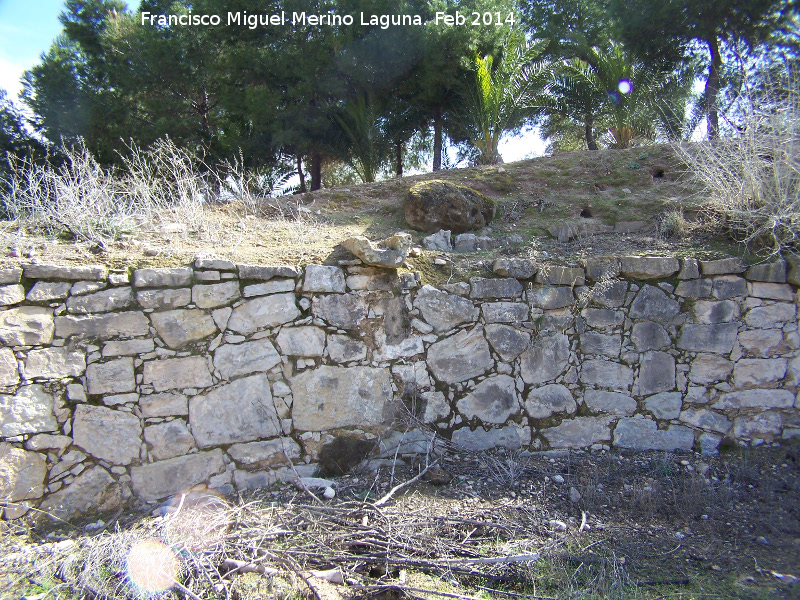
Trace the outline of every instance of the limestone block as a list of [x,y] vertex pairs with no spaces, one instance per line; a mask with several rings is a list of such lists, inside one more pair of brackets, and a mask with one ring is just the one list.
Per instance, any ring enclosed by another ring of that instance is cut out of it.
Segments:
[[682,411],[679,416],[679,420],[692,426],[698,428],[717,432],[725,435],[731,428],[732,424],[724,415],[705,408],[696,409],[694,408],[689,408]]
[[297,268],[290,266],[272,266],[250,265],[243,265],[237,265],[240,280],[259,280],[266,281],[275,278],[296,278],[298,274]]
[[411,336],[401,340],[397,343],[393,344],[387,343],[387,337],[384,331],[378,330],[374,335],[376,346],[377,346],[373,352],[373,360],[381,362],[396,360],[400,358],[410,358],[420,354],[424,353],[424,344],[421,336]]
[[0,342],[8,346],[35,345],[48,344],[52,341],[54,329],[53,311],[47,308],[27,306],[0,311]]
[[0,286],[0,306],[7,306],[19,303],[25,300],[25,292],[23,286],[18,284],[13,284],[11,285]]
[[675,359],[668,353],[651,351],[643,354],[640,360],[639,374],[636,383],[636,395],[648,395],[671,390],[675,388]]
[[277,279],[255,284],[245,286],[242,293],[243,297],[247,298],[272,294],[278,293],[293,292],[295,289],[295,279]]
[[116,465],[127,465],[139,459],[139,450],[141,443],[141,424],[137,417],[129,413],[93,405],[81,404],[76,407],[72,431],[74,443],[96,458],[107,461]]
[[72,450],[61,457],[59,461],[50,469],[49,476],[50,480],[56,479],[60,475],[70,470],[77,465],[85,461],[86,457],[84,453],[77,450]]
[[344,272],[341,268],[333,266],[319,265],[307,265],[305,269],[303,287],[304,292],[333,293],[344,293],[346,290],[346,284]]
[[144,428],[144,440],[150,445],[149,449],[154,459],[163,460],[187,454],[191,450],[195,448],[194,438],[188,430],[184,421],[177,419],[171,421],[149,425]]
[[191,285],[193,276],[193,269],[190,267],[182,267],[178,268],[154,268],[138,269],[133,272],[133,285],[138,288],[149,287],[178,287]]
[[16,267],[10,268],[0,269],[0,284],[15,284],[20,282],[22,274],[22,269]]
[[[192,433],[199,448],[251,441],[275,436],[280,433],[280,423],[273,404],[269,381],[264,373],[238,379],[202,395],[193,397],[189,403],[189,416]],[[295,407],[297,404],[297,395],[295,395]]]
[[777,383],[785,377],[787,369],[787,359],[741,359],[735,364],[733,375],[733,383],[734,387],[739,388],[766,385],[772,383]]
[[696,258],[688,257],[681,260],[681,270],[678,275],[678,280],[688,280],[700,278],[699,262]]
[[713,354],[700,353],[693,359],[689,376],[690,381],[702,385],[714,383],[727,380],[733,369],[733,363],[729,360],[721,356]]
[[607,416],[601,417],[577,417],[573,419],[566,419],[558,426],[542,430],[542,434],[548,442],[551,448],[587,448],[593,444],[612,440],[609,426],[614,418]]
[[430,346],[428,350],[427,361],[430,370],[438,380],[450,384],[460,382],[482,374],[494,366],[487,341],[483,335],[483,328],[476,327],[471,330],[463,330]]
[[448,252],[453,252],[453,247],[451,239],[451,231],[447,230],[439,230],[439,231],[431,235],[424,237],[421,244],[428,250],[438,250]]
[[580,349],[583,354],[592,355],[603,355],[614,358],[619,356],[621,347],[622,339],[620,334],[608,335],[599,333],[587,332],[580,336]]
[[491,346],[494,350],[504,362],[510,363],[529,347],[531,338],[531,334],[508,325],[491,324],[485,326],[485,335]]
[[412,239],[409,233],[397,233],[373,245],[365,236],[356,236],[346,239],[341,243],[342,247],[360,259],[364,264],[392,269],[396,269],[402,266],[411,247]]
[[102,313],[130,308],[134,302],[132,290],[129,286],[124,287],[119,287],[81,296],[73,296],[67,299],[66,305],[69,312],[73,314],[83,314]]
[[534,261],[530,259],[520,258],[497,258],[493,264],[493,272],[502,277],[510,277],[518,279],[530,279],[536,274],[538,267]]
[[528,290],[526,294],[528,301],[532,307],[548,310],[568,307],[572,305],[574,301],[572,288],[565,286],[537,286]]
[[585,284],[585,276],[583,268],[552,265],[548,265],[540,269],[536,276],[536,282],[545,285],[581,286]]
[[660,350],[670,345],[671,341],[669,335],[662,325],[658,323],[650,321],[636,322],[632,328],[631,339],[639,352],[651,350]]
[[0,436],[6,438],[26,434],[51,432],[58,430],[58,424],[54,415],[54,398],[45,389],[42,385],[35,384],[19,387],[15,395],[0,395]]
[[735,258],[726,258],[714,260],[700,260],[700,268],[703,275],[723,275],[735,273],[741,273],[745,271],[746,267],[745,263],[741,259]]
[[143,418],[147,418],[188,415],[188,400],[186,396],[182,394],[174,392],[164,392],[166,393],[153,394],[141,397],[139,404]]
[[122,312],[118,313],[83,316],[74,316],[56,317],[55,322],[55,330],[58,337],[65,338],[75,335],[90,338],[108,339],[118,337],[139,337],[149,335],[149,320],[142,312]]
[[652,413],[658,419],[662,419],[669,420],[678,418],[682,407],[682,396],[680,392],[663,392],[647,398],[644,403],[645,409]]
[[717,301],[711,301],[699,300],[694,303],[694,313],[695,319],[698,323],[711,324],[730,322],[739,318],[740,312],[739,305],[734,301],[729,300]]
[[189,304],[192,300],[192,293],[190,288],[179,288],[175,289],[155,290],[138,290],[136,294],[137,301],[142,308],[159,310],[180,308]]
[[748,268],[745,277],[751,281],[772,283],[779,284],[786,283],[787,279],[787,265],[785,261],[779,259],[779,261],[754,265]]
[[367,316],[368,310],[365,299],[360,295],[353,293],[319,296],[313,298],[312,311],[313,316],[321,319],[331,326],[342,329],[351,330],[356,329]]
[[101,363],[92,363],[86,368],[87,390],[89,394],[109,394],[129,392],[135,390],[136,384],[132,357],[125,357]]
[[217,270],[226,271],[232,271],[236,270],[236,265],[231,261],[225,259],[221,259],[212,255],[210,256],[198,256],[194,262],[194,268],[199,269]]
[[787,390],[781,389],[750,389],[721,394],[719,400],[714,404],[713,408],[717,410],[752,408],[768,409],[769,408],[789,408],[793,406],[795,398],[793,393]]
[[8,386],[17,384],[20,380],[17,360],[13,352],[10,348],[0,348],[0,386]]
[[784,339],[783,332],[779,329],[757,329],[740,331],[737,338],[740,345],[747,355],[758,357],[766,357],[780,352]]
[[712,296],[712,279],[693,279],[686,281],[681,281],[678,285],[675,291],[675,295],[683,297],[694,298],[707,298]]
[[72,444],[72,437],[62,435],[46,434],[42,433],[31,436],[26,443],[25,448],[33,451],[54,450],[60,453]]
[[39,453],[22,450],[4,442],[0,442],[0,500],[14,502],[23,500],[41,498],[44,492],[44,484],[47,471],[45,459]]
[[622,257],[620,260],[622,275],[635,279],[661,279],[669,277],[678,272],[679,268],[679,264],[677,258],[665,257],[634,257]]
[[775,304],[753,308],[749,310],[745,317],[745,321],[748,326],[756,328],[773,328],[787,322],[794,320],[797,312],[795,304],[783,303],[775,303]]
[[773,411],[768,411],[755,415],[737,417],[734,421],[733,430],[735,438],[770,438],[780,436],[783,425],[781,414]]
[[73,283],[69,282],[54,282],[38,281],[32,287],[27,294],[26,299],[32,302],[47,302],[65,300],[68,296]]
[[418,392],[429,389],[434,385],[428,372],[425,361],[421,360],[407,364],[397,364],[392,367],[392,373],[399,381],[399,387],[405,395],[414,395]]
[[477,320],[480,311],[468,299],[441,291],[429,285],[425,285],[419,291],[414,302],[414,307],[419,310],[423,319],[432,326],[436,332],[448,332],[460,324],[473,322]]
[[786,284],[770,283],[761,283],[755,282],[750,285],[750,295],[759,298],[776,300],[790,302],[794,301],[794,292],[791,286]]
[[367,348],[365,343],[361,341],[342,334],[330,334],[327,339],[327,346],[328,354],[331,360],[336,363],[364,360],[367,355]]
[[629,314],[632,319],[641,319],[658,322],[664,324],[669,323],[680,311],[680,305],[674,300],[668,297],[666,293],[659,288],[651,285],[646,285],[641,288],[631,306]]
[[99,291],[107,287],[106,282],[90,281],[78,281],[71,286],[70,291],[70,295],[75,296],[80,296]]
[[344,427],[370,427],[380,425],[386,416],[384,412],[392,398],[391,379],[388,370],[369,367],[341,367],[321,366],[321,367],[304,371],[293,377],[290,381],[293,397],[292,414],[295,429],[302,431],[324,431]]
[[281,357],[267,338],[259,340],[235,344],[225,344],[216,349],[214,353],[214,367],[218,370],[222,378],[226,379],[257,372],[265,372],[281,362]]
[[546,419],[557,413],[574,414],[577,410],[577,405],[571,393],[565,386],[558,384],[549,384],[538,387],[532,388],[525,399],[524,404],[526,412],[531,418],[538,419]]
[[471,287],[470,298],[475,299],[517,298],[521,297],[523,290],[523,286],[517,279],[511,278],[470,278]]
[[261,469],[269,467],[286,466],[301,457],[301,448],[292,438],[284,437],[283,438],[232,445],[228,450],[228,455],[235,461],[238,466],[248,469]]
[[156,361],[148,361],[144,363],[143,378],[143,383],[152,384],[156,392],[161,392],[173,389],[202,388],[209,387],[213,384],[208,368],[208,363],[204,357],[190,356],[191,357],[165,359]]
[[530,308],[527,304],[518,302],[489,302],[481,305],[481,310],[483,317],[485,323],[520,323],[529,320],[530,314]]
[[428,423],[432,423],[442,418],[450,416],[450,407],[443,393],[435,391],[429,391],[423,392],[420,396],[424,404],[423,422]]
[[637,402],[631,397],[621,393],[590,389],[585,392],[584,397],[584,402],[588,410],[592,412],[600,412],[619,415],[630,416],[637,410]]
[[155,347],[154,341],[151,337],[147,339],[138,339],[119,341],[111,341],[104,344],[102,352],[103,357],[128,356],[133,356],[148,353],[153,351]]
[[[79,351],[70,351],[65,348],[50,347],[48,348],[30,350],[24,362],[23,372],[27,379],[41,378],[50,379],[59,379],[69,377],[77,377],[82,376],[86,368],[86,362],[84,354]],[[13,364],[16,368],[16,359]]]
[[189,343],[201,340],[217,333],[216,325],[212,317],[203,310],[195,309],[179,309],[152,313],[151,318],[153,324],[162,340],[171,348],[178,349]]
[[604,388],[621,391],[628,390],[632,384],[633,380],[633,372],[630,367],[616,362],[599,360],[587,360],[582,363],[579,377],[581,382],[586,385],[595,385]]
[[589,298],[590,303],[606,308],[619,308],[624,305],[626,296],[628,289],[628,281],[609,281],[596,284],[591,290]]
[[586,308],[581,311],[581,315],[589,327],[600,329],[607,329],[621,326],[624,321],[625,317],[624,313],[616,310],[592,308]]
[[187,490],[196,485],[205,482],[212,476],[224,472],[225,468],[220,448],[205,452],[200,452],[131,468],[131,476],[134,494],[141,500],[146,501],[156,500],[168,497]]
[[105,280],[107,276],[107,268],[101,265],[64,266],[41,264],[27,264],[23,266],[23,274],[25,278],[32,279],[52,279],[76,281],[84,280],[101,281]]
[[729,275],[714,277],[712,287],[712,296],[717,299],[725,299],[747,295],[747,283],[745,279],[741,277]]
[[509,417],[520,411],[520,403],[517,396],[515,382],[513,378],[507,375],[496,375],[488,378],[479,383],[472,392],[457,402],[457,409],[468,419],[476,417],[484,423],[499,424],[505,423]]
[[84,514],[106,513],[122,507],[124,502],[122,486],[114,480],[110,474],[103,467],[95,466],[88,469],[76,477],[74,481],[68,486],[47,497],[40,506],[41,510],[62,519],[66,519]]
[[531,385],[537,385],[554,380],[566,370],[570,356],[570,349],[568,337],[562,334],[555,334],[537,338],[530,347],[520,356],[520,375],[525,383]]
[[739,324],[735,323],[711,324],[686,324],[681,327],[680,336],[678,342],[678,348],[685,350],[697,352],[709,352],[719,354],[727,354],[731,352],[737,336]]
[[456,430],[452,436],[452,442],[458,446],[467,450],[478,452],[488,450],[493,448],[502,447],[511,450],[516,450],[522,447],[525,442],[521,428],[516,425],[510,425],[502,428],[486,430],[480,427],[473,431],[466,427]]
[[659,430],[656,423],[648,419],[638,418],[625,418],[620,420],[614,430],[614,436],[613,443],[615,447],[626,448],[642,451],[647,450],[672,451],[678,450],[691,451],[694,444],[694,433],[690,428],[682,426],[672,425],[665,429]]
[[238,281],[232,280],[223,283],[204,285],[195,285],[192,289],[192,302],[199,308],[204,309],[217,308],[231,303],[241,297]]
[[614,258],[590,258],[584,260],[584,266],[586,278],[593,280],[612,279],[619,277],[620,273],[620,264],[618,259]]
[[282,354],[286,355],[310,357],[322,356],[325,345],[326,334],[323,329],[312,326],[303,326],[299,327],[286,327],[282,328],[276,339],[277,344],[280,349]]

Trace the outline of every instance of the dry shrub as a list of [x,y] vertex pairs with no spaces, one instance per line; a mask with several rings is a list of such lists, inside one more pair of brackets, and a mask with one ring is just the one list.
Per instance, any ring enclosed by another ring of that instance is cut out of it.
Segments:
[[773,254],[785,250],[796,251],[800,233],[800,80],[788,78],[768,79],[762,89],[741,97],[738,103],[740,119],[733,135],[709,142],[687,146],[676,146],[677,151],[687,164],[694,180],[708,198],[706,206],[710,215],[726,225],[738,240],[763,245]]

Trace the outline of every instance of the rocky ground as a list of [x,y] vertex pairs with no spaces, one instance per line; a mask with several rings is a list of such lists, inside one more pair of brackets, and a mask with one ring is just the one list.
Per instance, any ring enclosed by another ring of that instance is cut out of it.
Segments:
[[392,487],[409,482],[422,468],[421,457],[389,461],[334,479],[336,495],[329,500],[317,489],[315,497],[290,485],[274,487],[245,498],[228,498],[232,508],[213,500],[214,511],[191,523],[188,508],[163,518],[140,512],[120,513],[82,524],[16,522],[4,524],[0,557],[0,595],[4,598],[135,598],[149,595],[134,585],[133,550],[163,543],[167,565],[175,561],[180,583],[158,597],[187,598],[450,598],[785,599],[800,598],[800,465],[797,445],[729,451],[714,457],[660,453],[619,454],[613,453],[473,454],[448,448],[430,473],[386,498]]

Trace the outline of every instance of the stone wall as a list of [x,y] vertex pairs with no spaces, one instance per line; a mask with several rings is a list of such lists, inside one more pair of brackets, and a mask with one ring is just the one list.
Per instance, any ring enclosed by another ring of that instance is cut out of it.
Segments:
[[343,435],[375,441],[388,454],[403,440],[403,452],[426,446],[422,429],[401,436],[396,419],[407,409],[444,437],[468,449],[625,448],[716,452],[723,440],[751,445],[799,436],[800,337],[797,315],[797,275],[781,262],[747,268],[736,259],[701,261],[691,259],[625,257],[587,260],[582,267],[549,266],[541,269],[523,259],[499,259],[494,266],[495,276],[440,287],[420,286],[418,274],[354,266],[265,267],[200,257],[191,267],[110,272],[103,266],[64,267],[35,264],[0,271],[0,499],[8,519],[25,513],[32,505],[66,518],[88,511],[113,509],[131,500],[156,501],[198,484],[227,492],[269,485],[279,479],[313,475],[324,446]]

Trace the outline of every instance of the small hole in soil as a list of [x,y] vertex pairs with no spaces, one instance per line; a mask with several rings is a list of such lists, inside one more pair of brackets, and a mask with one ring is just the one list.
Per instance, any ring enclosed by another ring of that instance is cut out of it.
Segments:
[[580,217],[583,218],[592,218],[593,216],[592,212],[590,207],[583,207],[580,213]]
[[654,166],[651,170],[650,172],[653,178],[664,178],[665,174],[665,168],[662,166]]

